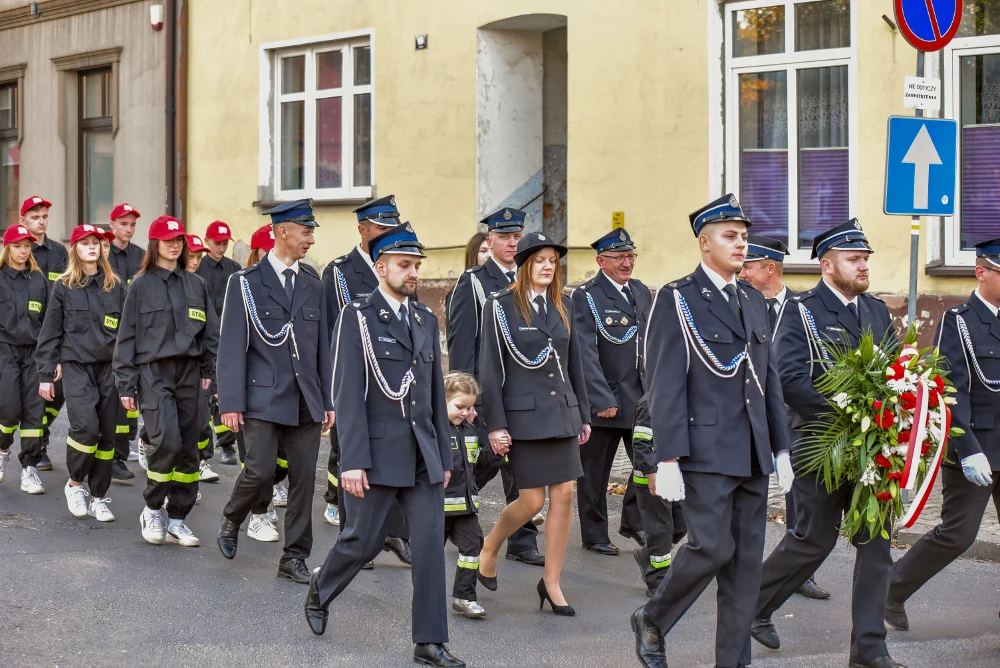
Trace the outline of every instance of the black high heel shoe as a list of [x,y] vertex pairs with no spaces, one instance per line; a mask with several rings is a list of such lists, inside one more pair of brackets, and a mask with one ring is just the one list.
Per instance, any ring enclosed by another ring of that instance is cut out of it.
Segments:
[[574,608],[568,605],[562,606],[555,604],[549,595],[543,578],[539,580],[537,587],[537,592],[540,598],[540,610],[544,608],[544,603],[547,599],[553,611],[556,615],[566,616],[575,616],[575,612]]
[[477,569],[476,577],[479,582],[490,591],[497,591],[498,587],[497,576],[489,577],[484,575]]

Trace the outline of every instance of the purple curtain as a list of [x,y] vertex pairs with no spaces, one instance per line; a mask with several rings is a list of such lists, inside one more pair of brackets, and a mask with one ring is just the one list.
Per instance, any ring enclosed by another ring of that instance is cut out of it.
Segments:
[[799,248],[811,248],[814,237],[832,226],[845,222],[849,219],[849,150],[845,148],[829,148],[825,149],[800,149],[799,157]]
[[972,126],[962,128],[961,205],[961,249],[971,249],[975,243],[1000,236],[1000,156],[1000,126]]
[[761,150],[745,149],[741,152],[740,185],[740,196],[742,208],[752,222],[752,233],[778,239],[788,244],[788,159],[786,150]]

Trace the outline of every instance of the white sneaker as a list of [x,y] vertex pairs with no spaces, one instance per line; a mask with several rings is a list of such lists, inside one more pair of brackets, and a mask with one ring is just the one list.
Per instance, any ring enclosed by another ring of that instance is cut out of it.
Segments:
[[161,511],[145,507],[140,516],[140,525],[143,538],[148,542],[155,545],[161,545],[165,540],[165,524]]
[[251,515],[249,526],[246,534],[251,538],[261,542],[275,542],[279,541],[279,535],[274,526],[270,523],[265,515]]
[[10,450],[0,450],[0,483],[2,483],[5,478],[5,470],[10,458]]
[[139,461],[139,455],[137,451],[130,446],[129,453],[127,457],[127,461],[131,462],[135,462]]
[[340,526],[339,510],[337,505],[328,504],[324,513],[324,520],[330,524],[336,526]]
[[186,547],[196,547],[200,545],[200,541],[187,526],[184,522],[167,527],[165,535],[166,542],[171,543],[176,543]]
[[89,491],[81,485],[79,486],[71,486],[67,480],[64,490],[69,511],[76,517],[80,518],[88,516],[88,503]]
[[288,499],[287,484],[286,480],[281,483],[274,485],[272,501],[273,505],[277,507],[286,507]]
[[147,445],[140,438],[137,443],[137,460],[140,466],[144,471],[148,471],[148,464],[146,452],[147,452]]
[[275,507],[273,502],[269,504],[266,513],[266,517],[271,524],[276,525],[278,518]]
[[29,494],[44,494],[44,489],[39,478],[35,467],[30,466],[22,469],[20,490]]
[[199,465],[200,479],[201,482],[216,482],[220,480],[220,476],[210,468],[210,466],[207,460],[202,460]]
[[110,498],[92,498],[88,510],[88,515],[95,517],[98,521],[105,522],[110,522],[115,520],[114,516],[108,508],[107,505],[111,500]]

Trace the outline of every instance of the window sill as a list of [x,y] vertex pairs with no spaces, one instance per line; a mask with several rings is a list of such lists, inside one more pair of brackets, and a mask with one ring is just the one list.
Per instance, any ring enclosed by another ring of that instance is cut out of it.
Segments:
[[[327,206],[354,205],[363,204],[370,201],[371,197],[347,197],[349,198],[331,199],[313,199],[312,203],[314,207]],[[253,202],[252,206],[261,209],[269,209],[292,200],[277,201],[271,200],[259,200]]]
[[926,266],[924,271],[926,275],[940,277],[975,277],[975,268],[972,266],[957,266],[937,265],[935,266]]
[[821,270],[819,264],[794,264],[784,263],[784,273],[788,274],[805,275],[821,275]]

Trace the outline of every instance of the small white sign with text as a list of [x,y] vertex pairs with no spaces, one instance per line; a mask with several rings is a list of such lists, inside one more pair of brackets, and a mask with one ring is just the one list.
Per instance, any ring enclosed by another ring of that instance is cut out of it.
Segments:
[[919,109],[931,111],[940,111],[940,96],[941,84],[940,79],[911,76],[906,76],[904,87],[904,108],[911,109]]

